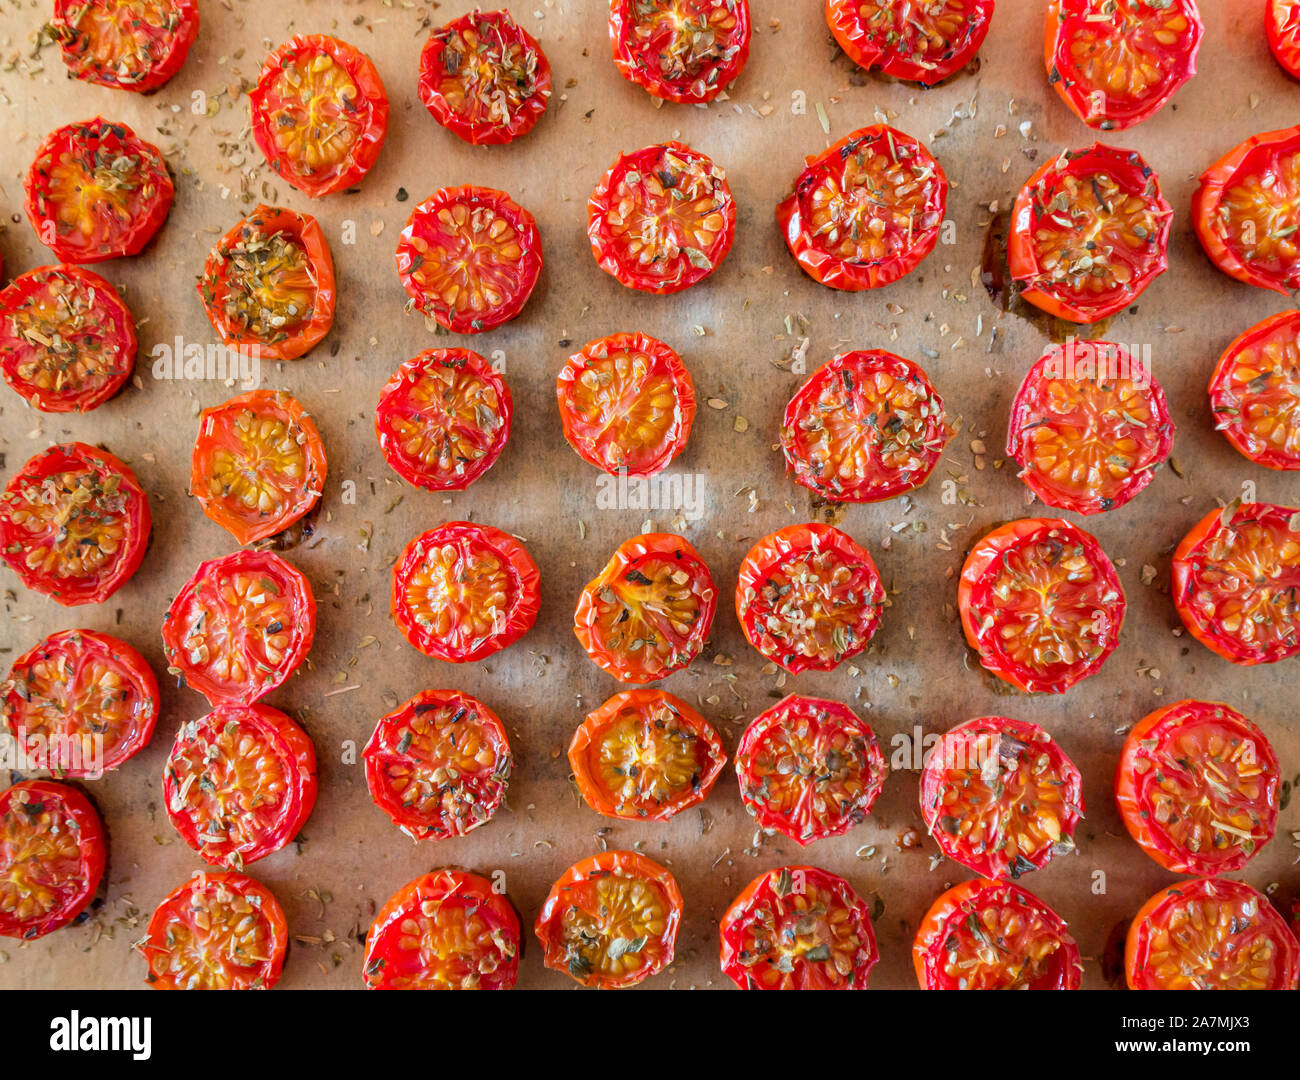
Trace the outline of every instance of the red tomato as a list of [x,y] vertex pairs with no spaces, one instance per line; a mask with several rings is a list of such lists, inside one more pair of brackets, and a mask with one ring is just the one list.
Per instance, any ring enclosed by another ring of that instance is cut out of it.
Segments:
[[1266,35],[1271,50],[1276,60],[1292,78],[1300,78],[1300,0],[1267,0]]
[[310,350],[329,332],[334,320],[336,292],[333,262],[323,230],[312,216],[259,204],[252,214],[238,222],[210,252],[197,287],[208,319],[225,344],[251,356],[277,360],[296,359]]
[[313,810],[317,793],[316,753],[310,737],[284,713],[265,705],[223,704],[204,717],[182,723],[163,773],[163,791],[168,815],[183,840],[210,864],[242,871],[244,866],[279,850],[297,837]]
[[112,398],[130,376],[136,359],[137,341],[132,314],[113,287],[106,280],[91,271],[72,265],[42,267],[18,276],[0,292],[0,370],[11,387],[39,410],[50,413],[88,412]]
[[868,71],[877,68],[886,75],[931,86],[966,66],[976,55],[988,32],[995,7],[994,0],[940,0],[920,5],[889,0],[826,0],[825,12],[828,25],[840,48],[858,65]]
[[152,522],[148,499],[131,468],[108,452],[76,442],[53,446],[31,458],[9,482],[0,499],[0,554],[26,587],[45,594],[64,606],[101,603],[118,590],[139,569],[150,540]]
[[383,83],[371,59],[349,43],[327,35],[296,35],[269,54],[249,98],[253,137],[274,171],[295,188],[314,198],[343,190],[358,183],[375,164],[387,134],[389,103]]
[[85,629],[63,631],[49,636],[14,662],[7,679],[0,687],[0,720],[31,758],[40,747],[49,757],[46,767],[60,776],[96,778],[129,760],[150,742],[159,711],[159,689],[153,672],[139,652],[119,638]]
[[1161,194],[1158,177],[1138,153],[1098,144],[1065,153],[1043,165],[1023,187],[1014,204],[1008,247],[1008,265],[1024,299],[1051,315],[1076,323],[1095,323],[1133,304],[1146,287],[1167,268],[1167,246],[1173,211]]
[[199,434],[192,453],[190,491],[210,519],[230,532],[240,544],[248,544],[277,534],[309,512],[319,500],[326,478],[326,460],[322,440],[314,422],[295,399],[283,392],[256,390],[236,397],[201,413]]
[[562,424],[567,441],[584,460],[612,475],[646,476],[661,471],[686,447],[696,411],[694,384],[679,355],[665,343],[641,333],[619,333],[590,342],[580,352],[571,356],[557,379],[557,394]]
[[546,110],[551,94],[551,69],[541,46],[506,10],[482,12],[478,9],[432,31],[420,55],[419,97],[438,123],[465,141],[475,145],[508,143],[530,131]]
[[751,29],[748,0],[610,0],[609,30],[615,64],[622,75],[655,97],[671,102],[697,104],[712,101],[741,74],[749,57]]
[[268,551],[242,551],[202,563],[176,596],[164,618],[162,637],[169,670],[206,697],[213,707],[224,703],[250,705],[283,683],[300,666],[314,641],[316,605],[307,577],[279,556]]
[[1175,883],[1150,898],[1133,919],[1126,938],[1125,964],[1128,987],[1137,990],[1215,989],[1236,990],[1295,990],[1300,979],[1300,945],[1268,898],[1241,881],[1203,878]]
[[945,419],[943,402],[920,366],[884,350],[844,352],[817,370],[794,396],[786,408],[780,438],[787,466],[800,484],[829,501],[871,502],[888,499],[921,486],[928,479],[954,432]]
[[1015,879],[1074,849],[1073,835],[1084,810],[1081,773],[1042,727],[993,715],[968,721],[947,731],[928,754],[921,780],[920,806],[928,830],[944,854],[984,877]]
[[1240,665],[1277,662],[1300,652],[1300,510],[1266,503],[1237,503],[1210,512],[1185,536],[1174,553],[1172,571],[1174,603],[1183,622],[1194,637],[1220,656]]
[[1126,608],[1125,598],[1116,570],[1094,537],[1066,520],[1038,518],[1013,521],[989,533],[973,547],[963,566],[958,597],[963,628],[969,645],[979,652],[982,666],[1005,681],[1028,693],[1062,693],[1077,682],[1096,673],[1117,644]]
[[1241,282],[1288,295],[1300,288],[1300,147],[1300,125],[1288,129],[1255,135],[1238,145],[1203,174],[1192,202],[1193,221],[1201,244],[1211,261],[1224,273]]
[[681,143],[672,141],[621,154],[597,185],[588,203],[588,236],[597,264],[624,286],[648,293],[672,294],[693,286],[714,272],[726,258],[735,238],[736,208],[724,171],[705,155]]
[[375,415],[376,434],[386,461],[404,480],[418,487],[432,491],[463,490],[489,470],[501,454],[510,435],[513,411],[512,397],[504,379],[484,357],[466,348],[430,349],[403,363],[383,387]]
[[1211,876],[1241,869],[1274,834],[1279,807],[1280,768],[1270,743],[1257,726],[1227,705],[1186,699],[1154,711],[1133,727],[1126,738],[1115,779],[1115,800],[1131,836],[1158,864],[1175,873]]
[[280,979],[288,945],[288,930],[283,910],[270,889],[238,872],[199,872],[163,900],[150,918],[145,938],[135,946],[148,962],[147,985],[156,990],[244,990],[273,988]]
[[1108,131],[1128,128],[1153,116],[1196,71],[1196,58],[1205,29],[1195,0],[1050,0],[1046,17],[1045,56],[1048,79],[1072,111],[1091,127]]
[[1012,405],[1006,452],[1021,466],[1019,476],[1038,498],[1050,506],[1089,516],[1121,507],[1147,486],[1172,449],[1174,427],[1161,384],[1123,347],[1109,342],[1069,340],[1064,347],[1052,345],[1028,373]]
[[758,875],[732,902],[720,923],[720,958],[722,969],[741,989],[778,990],[841,990],[866,989],[869,973],[879,958],[868,907],[845,879],[813,866],[784,866]]
[[857,130],[819,154],[808,157],[791,194],[776,207],[777,221],[790,252],[807,275],[824,285],[846,291],[860,291],[890,284],[915,269],[936,246],[945,216],[948,184],[944,170],[921,142],[886,125],[875,125]]
[[778,832],[804,847],[814,840],[843,835],[866,818],[883,788],[887,770],[873,730],[842,703],[792,694],[756,718],[746,729],[736,751],[735,767],[744,806],[764,831]]
[[372,799],[402,831],[415,840],[440,839],[464,835],[489,821],[504,799],[513,763],[505,728],[494,712],[475,698],[454,690],[425,690],[380,720],[363,753],[367,783]]
[[601,573],[584,588],[575,612],[574,633],[594,663],[621,682],[644,683],[658,680],[689,665],[701,652],[710,632],[716,608],[717,591],[707,565],[689,542],[676,534],[656,533],[632,537],[622,543]]
[[567,753],[576,784],[588,806],[606,817],[648,821],[666,821],[682,811],[703,802],[709,795],[727,759],[718,734],[701,715],[682,700],[660,689],[637,689],[616,694],[589,715],[575,733]]
[[179,72],[196,37],[201,20],[195,0],[54,0],[54,16],[45,29],[61,48],[63,59],[73,76],[85,82],[142,93],[158,89]]
[[427,656],[453,663],[477,661],[498,652],[523,637],[535,624],[540,605],[540,574],[535,563],[518,539],[496,528],[463,521],[451,521],[421,534],[409,543],[394,568],[391,601],[392,616],[410,644]]
[[619,989],[637,984],[672,963],[683,906],[682,897],[672,873],[638,852],[606,851],[574,864],[555,882],[536,921],[535,931],[543,948],[546,967],[565,972],[582,985],[600,989]]
[[534,290],[543,264],[540,235],[533,216],[503,192],[482,186],[444,187],[415,208],[403,230],[395,256],[404,287],[422,313],[450,331],[466,334],[490,330],[518,316]]
[[826,524],[809,523],[785,527],[759,541],[749,552],[741,566],[736,591],[736,612],[747,639],[756,650],[794,675],[806,670],[832,671],[842,661],[864,651],[878,628],[886,601],[885,589],[871,555],[848,535]]
[[87,797],[70,785],[30,779],[13,785],[0,794],[0,935],[28,941],[39,938],[70,923],[87,907],[98,889],[106,861],[106,839],[101,820]]
[[1291,471],[1300,470],[1300,371],[1300,315],[1293,311],[1276,314],[1246,331],[1228,346],[1218,363],[1209,385],[1210,404],[1217,426],[1238,451],[1253,462],[1271,469]]
[[913,961],[919,985],[925,990],[974,990],[997,989],[1078,990],[1083,973],[1079,950],[1060,915],[1023,888],[1009,882],[979,879],[959,884],[939,896],[920,925],[913,947]]
[[508,898],[497,892],[492,882],[478,875],[447,868],[426,874],[408,883],[383,906],[367,934],[363,974],[367,989],[380,990],[462,989],[508,990],[516,983],[522,932],[518,917]]
[[85,264],[139,253],[162,226],[172,204],[174,188],[165,160],[155,146],[137,137],[127,125],[96,118],[84,122],[68,124],[50,133],[40,146],[25,179],[27,215],[40,240],[63,262]]

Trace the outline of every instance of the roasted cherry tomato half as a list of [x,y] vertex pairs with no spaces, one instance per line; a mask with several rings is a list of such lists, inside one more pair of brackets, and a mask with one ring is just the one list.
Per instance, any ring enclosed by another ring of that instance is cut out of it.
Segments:
[[737,210],[724,171],[707,156],[674,140],[620,155],[595,188],[588,205],[588,237],[598,266],[626,286],[646,293],[668,294],[687,289],[712,274],[725,259],[734,242]]
[[403,363],[383,387],[375,415],[376,434],[386,461],[404,480],[418,487],[432,491],[464,490],[490,469],[500,455],[510,435],[513,412],[512,396],[504,379],[480,354],[464,348],[430,349]]
[[71,785],[32,779],[15,784],[0,794],[0,935],[32,941],[66,925],[82,913],[97,892],[106,862],[106,838],[101,820],[87,797]]
[[1074,850],[1073,834],[1084,811],[1081,773],[1050,735],[1039,726],[1002,717],[984,717],[961,723],[943,735],[928,753],[922,775],[920,798],[925,825],[945,855],[987,878],[1014,878],[1043,867],[1053,856]]
[[265,705],[223,704],[206,716],[182,723],[163,773],[163,791],[168,815],[181,838],[209,864],[237,870],[280,849],[296,838],[313,810],[317,793],[316,753],[310,737],[284,713]]
[[533,292],[543,264],[540,236],[533,216],[503,192],[482,186],[444,187],[416,207],[402,232],[395,256],[404,288],[422,313],[451,332],[468,334],[490,330],[518,316]]
[[1115,568],[1094,537],[1070,523],[1059,519],[1036,518],[1015,520],[987,534],[973,547],[963,566],[958,593],[961,621],[969,645],[979,653],[982,666],[1005,681],[1028,693],[1061,693],[1098,670],[1117,645],[1127,603]]
[[1152,712],[1131,729],[1126,739],[1115,778],[1115,799],[1130,834],[1157,863],[1174,873],[1207,876],[1240,870],[1274,834],[1279,808],[1280,770],[1271,744],[1256,725],[1226,704],[1186,699]]
[[717,733],[702,716],[682,700],[660,689],[637,689],[616,694],[588,716],[575,733],[567,753],[576,784],[588,806],[607,817],[634,820],[663,821],[707,799],[725,763],[726,755]]
[[288,183],[313,198],[344,190],[360,181],[375,164],[387,134],[389,103],[383,83],[371,59],[349,43],[327,35],[295,36],[269,54],[249,98],[253,137],[272,169]]
[[323,230],[313,216],[261,205],[227,233],[208,255],[198,289],[208,320],[227,346],[261,359],[294,360],[309,351],[329,332],[334,320],[336,291],[333,261]]
[[1121,507],[1146,487],[1172,450],[1174,427],[1160,382],[1124,347],[1110,342],[1069,340],[1064,346],[1052,345],[1028,373],[1013,402],[1006,451],[1020,466],[1019,476],[1038,498],[1049,506],[1089,516]]
[[1222,510],[1211,511],[1185,536],[1174,553],[1172,570],[1174,602],[1181,618],[1192,635],[1217,654],[1239,665],[1272,663],[1300,653],[1300,510],[1271,504],[1235,502]]
[[148,962],[147,984],[155,990],[248,990],[273,988],[280,979],[289,941],[287,922],[279,902],[267,887],[239,872],[203,872],[197,873],[162,901],[149,920],[145,938],[135,946]]
[[1300,79],[1300,0],[1267,0],[1266,33],[1270,48],[1277,61],[1290,76]]
[[1193,221],[1201,244],[1211,261],[1224,273],[1241,282],[1289,295],[1300,288],[1300,125],[1292,128],[1252,136],[1228,153],[1203,174],[1192,202]]
[[1246,331],[1228,346],[1218,363],[1209,385],[1210,404],[1217,426],[1238,451],[1253,462],[1271,469],[1291,471],[1300,470],[1300,314],[1293,311],[1276,314]]
[[845,352],[817,370],[799,390],[785,409],[780,439],[787,466],[799,483],[828,501],[870,502],[888,499],[921,486],[928,479],[954,432],[945,419],[943,402],[920,366],[884,350]]
[[46,767],[60,776],[94,778],[123,764],[146,746],[152,736],[159,710],[159,691],[154,673],[139,652],[120,638],[85,629],[64,631],[51,635],[16,660],[0,690],[0,718],[31,760],[39,747],[48,757]]
[[169,671],[205,697],[214,706],[224,703],[250,705],[283,683],[300,666],[314,641],[316,603],[307,577],[279,556],[268,551],[242,551],[202,563],[174,599],[164,618],[162,635]]
[[696,104],[712,101],[741,74],[749,56],[751,30],[748,0],[610,0],[609,30],[615,64],[622,75],[657,98],[672,102]]
[[667,344],[641,333],[617,333],[586,344],[582,351],[571,356],[557,379],[557,396],[565,439],[584,460],[612,475],[647,476],[664,469],[686,446],[697,410],[693,381],[680,356]]
[[63,262],[85,264],[139,253],[155,235],[169,213],[175,190],[163,156],[155,146],[139,138],[127,125],[98,118],[64,126],[50,133],[40,146],[25,181],[27,215],[40,240]]
[[546,967],[565,972],[582,985],[600,989],[619,989],[637,984],[672,963],[684,903],[674,877],[667,869],[639,853],[628,851],[606,851],[574,864],[555,882],[536,921],[535,931],[543,948]]
[[879,626],[887,594],[871,555],[850,537],[832,526],[816,523],[789,526],[763,538],[749,552],[741,566],[736,591],[736,613],[749,643],[767,658],[794,675],[806,670],[831,671],[842,661],[863,651]]
[[395,622],[412,645],[427,656],[453,663],[476,661],[496,653],[523,637],[535,623],[540,605],[540,574],[534,561],[517,538],[496,528],[464,521],[452,521],[418,535],[407,546],[394,568],[391,608]]
[[179,72],[198,33],[200,18],[196,0],[54,0],[54,16],[46,28],[62,51],[63,60],[73,76],[85,82],[142,93],[158,89]]
[[676,534],[656,533],[632,537],[621,544],[605,568],[583,589],[575,613],[574,633],[594,663],[621,682],[644,683],[658,680],[689,665],[699,654],[708,638],[716,609],[717,591],[707,565],[689,542]]
[[363,973],[366,988],[376,990],[509,990],[516,982],[521,942],[520,920],[509,900],[495,890],[492,882],[474,873],[445,869],[423,875],[404,886],[381,909],[367,934]]
[[72,264],[39,268],[19,276],[0,292],[0,371],[11,387],[40,411],[55,413],[91,411],[115,395],[133,371],[137,350],[133,316],[114,288],[98,274]]
[[915,269],[936,246],[945,214],[948,183],[941,165],[918,140],[883,124],[857,130],[822,153],[808,157],[790,195],[777,206],[776,217],[786,244],[802,270],[819,283],[844,291],[861,291],[890,284]]
[[1300,979],[1300,944],[1267,897],[1241,881],[1203,878],[1177,883],[1152,896],[1134,917],[1126,938],[1125,965],[1128,988],[1138,990],[1218,989],[1225,990],[1295,990]]
[[1157,175],[1136,152],[1096,144],[1080,150],[1067,151],[1043,165],[1023,187],[1014,204],[1008,247],[1009,269],[1025,300],[1049,314],[1076,323],[1092,323],[1108,317],[1133,304],[1150,283],[1167,268],[1167,246],[1173,211],[1161,194]]
[[842,835],[866,818],[883,788],[887,770],[873,730],[842,703],[792,694],[756,718],[745,731],[736,752],[735,766],[743,803],[761,829],[780,833],[804,847],[815,840]]
[[757,876],[732,902],[720,923],[720,959],[723,972],[741,989],[776,990],[865,990],[870,970],[879,959],[868,906],[845,879],[815,866],[784,866]]
[[867,70],[877,69],[892,77],[931,86],[966,66],[975,56],[988,33],[995,6],[994,0],[938,0],[919,5],[906,0],[826,0],[825,12],[828,25],[837,43],[854,63]]
[[440,125],[473,145],[506,144],[530,131],[546,110],[551,94],[551,68],[539,43],[504,10],[487,12],[476,10],[432,31],[420,55],[419,98]]
[[108,452],[80,443],[58,444],[30,459],[10,481],[0,499],[0,555],[27,587],[44,594],[65,606],[103,602],[123,585],[141,565],[149,542],[152,524],[148,499],[131,468]]
[[401,830],[415,840],[459,837],[488,822],[504,799],[513,761],[504,725],[493,711],[474,697],[452,690],[425,690],[380,720],[363,753],[367,785],[373,800]]
[[1090,127],[1108,131],[1128,128],[1153,116],[1196,72],[1196,60],[1204,29],[1195,0],[1050,0],[1046,17],[1045,56],[1049,82],[1074,113]]
[[920,925],[913,946],[913,961],[919,985],[925,990],[1078,990],[1083,972],[1079,949],[1059,915],[1030,892],[1011,882],[979,879],[960,884],[944,892],[935,902]]
[[199,500],[205,514],[245,545],[277,534],[308,513],[321,497],[327,471],[324,446],[315,423],[296,400],[282,391],[254,390],[201,413],[199,434],[192,454],[190,494]]

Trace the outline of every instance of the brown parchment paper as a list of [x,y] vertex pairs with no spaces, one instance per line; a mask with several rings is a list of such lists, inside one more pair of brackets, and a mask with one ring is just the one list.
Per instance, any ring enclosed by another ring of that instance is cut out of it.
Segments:
[[[1008,693],[969,656],[954,615],[956,574],[968,546],[997,522],[1035,512],[1002,453],[1010,398],[1048,340],[1041,322],[1002,312],[976,280],[988,222],[1051,153],[1095,139],[1048,87],[1041,58],[1044,0],[1001,0],[977,68],[930,92],[860,73],[832,44],[818,0],[751,0],[755,30],[750,64],[728,96],[707,108],[662,105],[622,79],[610,61],[604,0],[527,0],[512,11],[543,44],[555,72],[552,107],[532,133],[509,147],[471,148],[438,126],[417,100],[418,55],[428,30],[471,7],[404,0],[201,0],[203,28],[183,72],[148,98],[71,81],[55,48],[33,49],[49,0],[0,0],[0,245],[6,277],[53,261],[23,216],[21,178],[47,130],[103,112],[162,147],[176,175],[176,206],[146,253],[95,267],[122,290],[141,327],[135,384],[88,416],[43,416],[0,389],[2,478],[47,444],[72,438],[105,445],[132,464],[151,496],[155,534],[143,569],[104,605],[68,610],[26,590],[4,569],[0,648],[4,665],[50,632],[79,625],[122,635],[164,675],[160,615],[199,562],[236,547],[185,493],[198,411],[239,392],[225,384],[154,380],[148,356],[155,343],[214,341],[193,286],[209,246],[258,200],[317,215],[332,244],[340,291],[336,324],[326,341],[301,361],[265,367],[262,385],[290,390],[317,419],[330,468],[315,539],[286,555],[312,578],[320,623],[309,665],[267,700],[301,719],[319,749],[321,795],[301,841],[249,868],[282,899],[295,937],[283,987],[359,988],[363,936],[376,906],[414,876],[445,864],[502,872],[527,930],[520,986],[566,988],[568,977],[545,969],[530,928],[553,879],[600,846],[641,848],[676,874],[687,905],[674,965],[647,987],[720,988],[716,920],[751,877],[782,863],[812,862],[843,875],[874,904],[881,957],[873,988],[914,988],[909,946],[919,920],[943,888],[971,876],[923,835],[915,771],[895,771],[869,820],[845,836],[802,850],[780,837],[755,841],[730,765],[704,807],[661,825],[603,820],[577,799],[563,752],[577,723],[619,687],[588,660],[570,630],[577,593],[627,535],[673,527],[673,512],[597,508],[597,473],[564,444],[553,381],[567,355],[600,334],[641,329],[676,346],[692,371],[701,405],[693,436],[673,471],[703,478],[703,516],[677,526],[707,558],[723,597],[707,653],[662,685],[702,708],[732,752],[746,722],[791,690],[845,699],[871,722],[890,757],[892,737],[997,712],[1045,725],[1084,771],[1087,811],[1076,853],[1023,880],[1066,918],[1084,953],[1087,986],[1106,986],[1100,959],[1111,931],[1171,878],[1127,838],[1110,795],[1123,730],[1157,705],[1194,695],[1229,701],[1264,726],[1290,779],[1300,766],[1292,664],[1240,670],[1182,635],[1166,587],[1170,549],[1201,515],[1253,482],[1260,500],[1300,503],[1300,479],[1252,467],[1212,430],[1204,386],[1223,346],[1282,302],[1218,274],[1198,250],[1187,211],[1197,175],[1242,138],[1295,122],[1300,93],[1267,54],[1258,0],[1205,0],[1201,73],[1155,118],[1110,140],[1147,156],[1177,212],[1167,272],[1107,330],[1111,340],[1149,344],[1178,428],[1171,468],[1126,508],[1084,522],[1119,566],[1130,605],[1120,644],[1101,673],[1058,698]],[[774,449],[782,408],[805,377],[784,369],[804,337],[809,372],[845,347],[886,347],[923,363],[962,428],[930,484],[907,502],[847,507],[840,524],[873,552],[893,601],[869,654],[831,674],[778,677],[742,639],[731,600],[739,563],[757,537],[817,513]],[[439,341],[419,316],[407,315],[392,252],[410,209],[439,186],[471,182],[505,188],[538,219],[547,268],[520,319],[462,344],[503,358],[517,407],[513,437],[497,465],[468,491],[444,497],[407,488],[385,465],[372,432],[376,394],[398,362]],[[951,178],[950,235],[915,273],[885,290],[838,294],[802,275],[784,248],[772,217],[807,155],[881,117],[927,142]],[[162,808],[160,772],[180,720],[206,711],[198,693],[168,684],[153,744],[116,773],[87,784],[112,836],[106,888],[89,921],[27,945],[0,941],[0,987],[142,987],[145,963],[129,949],[156,903],[203,864],[173,831]],[[618,152],[669,138],[686,140],[726,168],[740,210],[735,250],[706,283],[670,298],[635,294],[597,269],[584,235],[587,195]],[[468,838],[413,845],[371,803],[355,756],[382,714],[421,689],[448,685],[478,696],[504,717],[518,762],[506,809]],[[336,33],[375,60],[393,103],[387,144],[359,192],[312,201],[274,178],[248,136],[246,95],[268,50],[295,32]],[[465,516],[520,534],[542,570],[542,616],[523,642],[479,665],[443,665],[412,650],[388,618],[389,565],[414,533]],[[1293,804],[1282,813],[1277,837],[1241,875],[1287,902],[1296,890]]]

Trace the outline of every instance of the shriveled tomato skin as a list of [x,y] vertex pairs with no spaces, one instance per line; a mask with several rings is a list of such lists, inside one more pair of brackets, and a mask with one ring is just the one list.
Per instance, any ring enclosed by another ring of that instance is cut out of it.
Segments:
[[[410,978],[414,983],[419,981],[421,965],[418,950],[414,955],[404,954],[399,942],[392,940],[415,910],[432,908],[440,918],[449,908],[452,913],[470,908],[492,926],[492,936],[504,960],[476,980],[475,989],[506,990],[513,988],[517,978],[521,941],[520,921],[510,900],[495,889],[492,883],[479,875],[454,869],[442,869],[416,878],[394,894],[379,912],[367,935],[363,973],[367,990],[391,990],[404,988],[394,984],[398,978]],[[451,984],[442,980],[436,988],[448,988]]]
[[[0,910],[0,935],[28,941],[42,937],[70,923],[86,909],[97,891],[107,860],[106,834],[99,815],[87,797],[78,789],[70,785],[42,780],[24,780],[0,793],[0,829],[5,829],[10,815],[24,814],[29,821],[51,803],[60,813],[59,825],[73,831],[78,852],[78,867],[61,900],[46,914],[23,918],[13,910]],[[0,868],[7,882],[19,883],[19,872],[6,845],[0,845]],[[53,885],[52,875],[47,872],[38,880],[44,885]],[[42,810],[21,809],[38,805]]]
[[1023,907],[1043,923],[1043,929],[1058,938],[1059,944],[1050,968],[1029,988],[1039,990],[1078,990],[1081,985],[1083,972],[1079,949],[1060,916],[1026,890],[1012,882],[977,879],[959,884],[939,896],[922,921],[913,944],[913,963],[919,986],[926,990],[953,990],[966,988],[944,970],[948,941],[954,930],[964,927],[989,903],[1013,903]]
[[[859,943],[849,960],[847,973],[837,967],[834,978],[825,974],[825,967],[835,959],[831,956],[810,960],[807,953],[834,947],[825,941],[793,958],[784,953],[786,942],[773,943],[791,963],[789,983],[796,989],[866,989],[869,975],[879,956],[868,906],[845,879],[815,866],[785,866],[759,875],[732,901],[719,925],[721,970],[741,989],[786,989],[787,984],[765,985],[764,977],[774,966],[769,959],[749,956],[745,949],[747,931],[754,922],[763,920],[764,913],[779,908],[792,893],[797,898],[812,892],[818,899],[828,892],[840,906],[838,911],[828,911],[819,916],[848,924]],[[794,892],[796,874],[803,892]],[[781,892],[788,883],[790,891]]]
[[[675,103],[699,104],[712,101],[742,73],[749,57],[751,32],[748,0],[727,0],[727,10],[736,21],[719,56],[713,59],[705,72],[692,80],[682,76],[670,77],[656,67],[660,54],[651,52],[636,41],[638,21],[636,9],[642,5],[636,0],[610,0],[609,31],[614,61],[621,74],[656,98]],[[719,0],[679,0],[671,6],[674,15],[681,11],[683,21],[689,25],[692,13],[705,22],[710,7],[716,7]]]
[[[88,83],[140,93],[150,93],[167,83],[183,66],[200,27],[199,9],[194,0],[166,0],[166,28],[159,33],[160,41],[155,41],[147,28],[143,31],[147,43],[144,66],[124,61],[114,65],[101,62],[89,53],[93,43],[80,25],[86,9],[91,8],[110,14],[125,6],[118,0],[54,0],[54,15],[47,28],[59,44],[64,62],[73,76]],[[131,8],[124,15],[118,15],[119,25],[129,22]]]
[[[858,0],[826,0],[825,13],[828,25],[839,47],[859,66],[867,70],[879,68],[882,73],[906,81],[918,82],[925,86],[933,86],[967,65],[977,53],[988,33],[995,8],[994,0],[970,0],[970,11],[963,14],[961,38],[948,44],[938,61],[919,59],[900,48],[897,39],[897,21],[892,22],[887,30],[868,28],[862,17]],[[887,0],[885,6],[895,8],[895,19],[908,20],[913,9]]]
[[[855,131],[821,153],[806,158],[804,169],[796,180],[792,193],[776,207],[776,219],[788,249],[803,271],[822,285],[845,291],[862,291],[888,285],[910,273],[932,252],[939,238],[946,209],[948,182],[942,167],[919,140],[885,125],[876,125]],[[827,174],[842,174],[845,161],[863,146],[874,147],[883,143],[897,163],[899,148],[903,149],[909,162],[917,162],[934,182],[927,194],[921,229],[910,228],[902,251],[871,261],[846,260],[828,251],[812,226],[806,197]]]
[[[1300,313],[1290,311],[1273,315],[1244,332],[1225,349],[1210,379],[1209,396],[1216,427],[1243,456],[1258,465],[1278,471],[1300,471],[1300,395],[1292,388],[1300,378],[1296,363],[1300,356]],[[1282,393],[1294,399],[1282,446],[1251,429],[1254,424],[1273,415],[1275,406],[1262,399],[1269,386],[1256,386],[1261,378],[1268,382],[1282,382]],[[1260,374],[1243,384],[1233,376],[1239,362]],[[1249,349],[1265,353],[1258,361],[1246,363],[1241,354]],[[1260,370],[1263,361],[1272,361],[1278,366],[1268,371]],[[1285,351],[1289,346],[1291,357]]]
[[1295,0],[1267,0],[1266,27],[1266,36],[1273,55],[1285,72],[1293,78],[1300,79],[1300,4]]

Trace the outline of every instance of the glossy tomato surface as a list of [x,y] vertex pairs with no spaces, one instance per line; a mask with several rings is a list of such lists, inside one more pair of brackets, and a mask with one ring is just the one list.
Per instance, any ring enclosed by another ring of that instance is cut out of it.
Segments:
[[726,755],[716,731],[698,712],[678,697],[658,689],[637,689],[616,694],[587,716],[574,735],[567,752],[575,782],[587,805],[605,817],[662,822],[707,799],[726,762]]
[[138,570],[150,541],[152,522],[147,496],[130,467],[110,453],[83,443],[66,443],[49,448],[30,459],[10,480],[0,499],[0,554],[25,586],[68,606],[104,602]]
[[877,69],[891,77],[932,86],[965,67],[975,56],[988,33],[995,6],[994,0],[937,0],[923,4],[901,3],[897,0],[826,0],[825,12],[828,25],[838,45],[857,65],[868,70]]
[[790,195],[777,206],[776,218],[788,248],[803,271],[820,283],[840,290],[859,291],[888,285],[914,270],[936,246],[945,215],[949,183],[941,166],[920,141],[885,124],[859,129],[819,154],[808,157]]
[[1266,35],[1271,50],[1276,60],[1291,77],[1300,79],[1300,0],[1266,0]]
[[242,551],[202,563],[178,593],[164,617],[162,636],[170,673],[180,676],[214,706],[224,703],[251,705],[284,682],[300,665],[310,649],[315,635],[316,603],[307,577],[279,556],[268,551]]
[[170,80],[182,67],[199,30],[200,18],[196,0],[54,0],[54,14],[46,30],[60,46],[64,63],[75,77],[87,83],[142,93],[154,91]]
[[418,535],[407,546],[393,570],[391,610],[395,622],[412,645],[427,656],[453,663],[477,661],[500,651],[524,636],[534,626],[540,606],[540,575],[535,562],[517,539],[499,529],[464,521],[451,521]]
[[655,97],[669,102],[698,104],[714,100],[743,71],[749,55],[751,31],[748,0],[610,0],[609,31],[615,64],[623,76]]
[[85,264],[139,253],[158,231],[170,211],[175,189],[165,161],[156,147],[140,138],[126,125],[98,117],[84,122],[68,124],[50,133],[40,146],[25,179],[26,213],[41,242],[63,262]]
[[786,527],[761,539],[748,553],[740,568],[736,592],[736,613],[748,641],[756,650],[794,675],[806,670],[828,671],[865,650],[879,626],[887,597],[883,583],[871,555],[847,534],[826,524],[810,523]]
[[746,729],[737,748],[735,766],[743,803],[761,829],[780,833],[804,847],[815,840],[842,835],[866,818],[883,788],[887,770],[873,730],[842,703],[792,694],[756,718]]
[[720,922],[720,960],[723,972],[741,989],[784,990],[837,990],[866,989],[869,973],[879,958],[868,906],[845,879],[815,866],[784,866],[757,876],[732,902]]
[[1244,332],[1227,347],[1217,365],[1209,383],[1210,405],[1217,427],[1240,453],[1256,464],[1275,470],[1300,471],[1300,313],[1292,311],[1276,314]]

